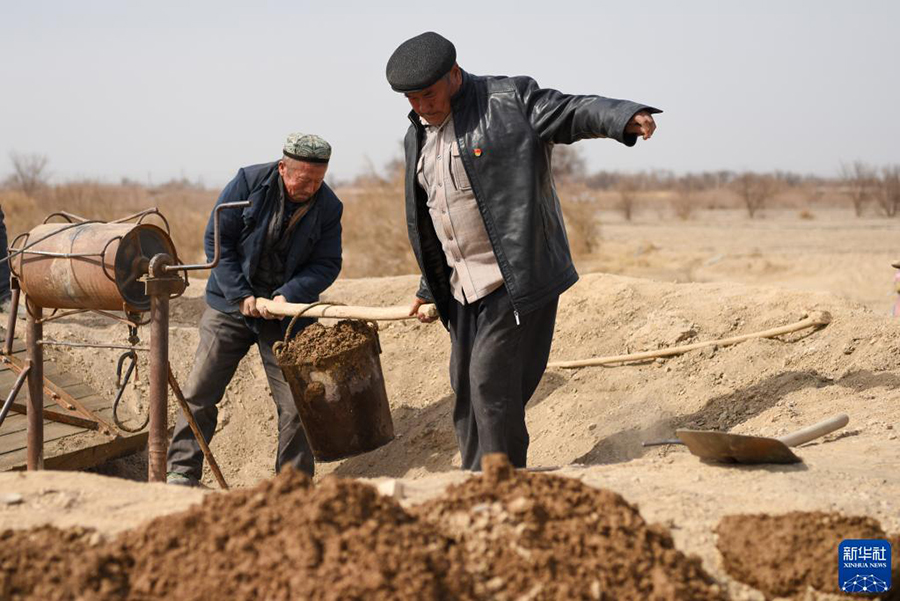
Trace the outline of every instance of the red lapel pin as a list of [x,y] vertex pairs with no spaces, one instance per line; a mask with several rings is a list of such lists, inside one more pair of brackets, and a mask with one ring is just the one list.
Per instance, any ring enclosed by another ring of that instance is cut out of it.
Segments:
[[474,154],[476,157],[480,157],[482,154],[482,149],[480,148],[475,148],[474,150]]

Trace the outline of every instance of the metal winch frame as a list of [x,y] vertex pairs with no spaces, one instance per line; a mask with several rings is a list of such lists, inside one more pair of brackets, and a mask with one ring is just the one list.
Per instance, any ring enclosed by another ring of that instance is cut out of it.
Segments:
[[[2,359],[20,374],[0,412],[4,416],[27,380],[27,470],[43,469],[43,422],[45,418],[74,423],[78,418],[43,409],[45,386],[56,399],[62,398],[70,407],[91,414],[75,400],[43,378],[43,346],[60,346],[119,349],[149,352],[149,381],[148,479],[152,482],[164,482],[166,478],[168,388],[171,380],[169,362],[169,301],[182,294],[188,284],[187,271],[212,270],[220,261],[220,215],[223,210],[244,208],[250,205],[249,201],[216,204],[213,216],[214,232],[214,256],[210,262],[198,264],[181,264],[170,238],[168,222],[155,207],[109,222],[88,219],[66,212],[52,213],[42,225],[14,239],[8,250],[11,273],[11,307]],[[130,345],[75,343],[43,339],[43,323],[82,312],[93,312],[134,326],[150,324],[150,347],[137,347],[133,338]],[[12,354],[20,292],[25,292],[27,318],[24,362]],[[114,426],[96,417],[96,428],[112,436],[119,436]],[[149,216],[157,216],[165,225],[165,230],[143,222]],[[141,247],[150,241],[152,257]],[[67,223],[49,223],[55,216],[64,219]],[[62,245],[70,250],[53,250],[53,244]],[[53,309],[52,313],[45,317],[44,309]],[[149,314],[147,321],[141,321],[144,312]],[[124,317],[114,314],[118,310],[124,312]]]

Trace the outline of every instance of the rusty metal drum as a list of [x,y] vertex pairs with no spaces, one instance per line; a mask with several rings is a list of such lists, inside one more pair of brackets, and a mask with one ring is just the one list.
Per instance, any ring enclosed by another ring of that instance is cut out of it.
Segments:
[[376,329],[364,324],[374,334],[363,343],[326,357],[314,360],[298,360],[286,351],[286,344],[277,341],[274,347],[276,358],[290,387],[306,434],[316,460],[325,462],[337,460],[375,450],[394,439],[394,430],[379,356],[380,350]]
[[23,291],[35,305],[52,309],[81,309],[144,312],[150,309],[150,299],[140,278],[146,274],[149,261],[155,255],[165,253],[176,259],[175,247],[167,232],[152,224],[98,223],[70,224],[49,223],[38,226],[16,239],[10,250],[11,256],[16,250],[25,249],[21,254],[15,254],[10,262],[13,273],[19,280]]

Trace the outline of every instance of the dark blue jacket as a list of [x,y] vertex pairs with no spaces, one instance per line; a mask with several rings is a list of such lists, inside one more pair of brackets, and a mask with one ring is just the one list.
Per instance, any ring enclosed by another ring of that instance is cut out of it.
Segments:
[[[241,299],[254,294],[250,282],[259,262],[268,223],[274,209],[274,203],[268,200],[268,190],[279,183],[277,161],[242,168],[223,190],[216,204],[250,199],[251,206],[242,210],[230,209],[222,210],[220,223],[221,257],[218,266],[212,270],[207,286],[206,295],[209,306],[217,310],[228,313],[238,312]],[[342,263],[341,225],[342,203],[328,186],[323,183],[313,206],[293,231],[285,266],[285,283],[275,291],[275,295],[282,295],[291,303],[310,303],[319,300],[319,295],[333,283],[339,274]],[[211,215],[205,234],[205,249],[208,261],[214,256],[213,219]]]

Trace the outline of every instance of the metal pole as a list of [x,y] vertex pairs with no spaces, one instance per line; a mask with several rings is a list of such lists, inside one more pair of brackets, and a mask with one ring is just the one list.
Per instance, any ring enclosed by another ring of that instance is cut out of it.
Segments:
[[148,451],[148,478],[150,482],[166,482],[167,423],[168,359],[169,295],[164,293],[151,295],[150,326],[150,401]]
[[211,451],[191,412],[190,408],[171,369],[170,364],[168,374],[170,386],[191,429],[220,487],[226,490],[229,488]]
[[210,262],[202,264],[168,264],[161,266],[162,270],[157,277],[161,277],[166,273],[170,273],[179,271],[205,270],[214,268],[218,265],[221,256],[220,233],[220,214],[223,209],[244,208],[251,206],[251,202],[248,200],[218,204],[214,209],[213,220],[214,256]]
[[30,370],[30,363],[26,362],[26,368],[20,373],[3,406],[0,410],[0,426],[1,426],[6,417],[23,385],[26,378]]
[[30,305],[28,311],[26,337],[26,346],[27,358],[30,363],[30,368],[28,376],[27,435],[27,470],[38,470],[43,469],[43,351],[38,342],[42,337],[42,325],[40,321],[42,314],[42,307]]
[[10,284],[11,288],[11,297],[9,313],[6,331],[6,337],[4,349],[4,354],[8,356],[12,354],[12,349],[14,341],[16,324],[20,294],[20,286],[17,278],[11,278]]

